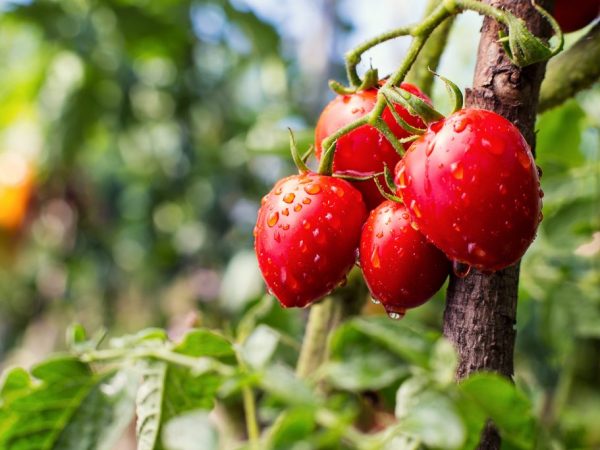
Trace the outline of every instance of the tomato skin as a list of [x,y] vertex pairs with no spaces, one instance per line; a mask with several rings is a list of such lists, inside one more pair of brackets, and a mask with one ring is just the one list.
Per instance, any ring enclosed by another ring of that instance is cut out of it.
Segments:
[[[334,158],[333,169],[335,173],[347,174],[357,176],[364,176],[383,171],[385,163],[391,170],[401,158],[386,138],[370,125],[363,125],[338,139]],[[338,95],[326,106],[319,118],[315,131],[315,156],[320,160],[322,152],[322,141],[329,136],[344,126],[362,117],[372,110],[377,100],[377,89],[374,88],[349,95]],[[372,209],[385,200],[378,190],[373,180],[352,182],[355,187],[360,190],[369,209]],[[386,108],[381,116],[398,138],[408,137],[409,133],[397,124],[391,112]],[[396,110],[405,121],[415,127],[423,128],[424,124],[420,118],[413,116],[402,106],[396,105]],[[428,97],[415,86],[408,83],[402,83],[401,87],[431,103]],[[379,180],[384,183],[383,176]]]
[[363,228],[359,250],[359,259],[364,278],[374,299],[379,300],[388,313],[393,312],[403,314],[405,310],[423,304],[441,288],[450,271],[450,263],[442,252],[426,240],[425,236],[411,227],[411,219],[405,206],[399,203],[387,200],[371,212]]
[[584,27],[597,18],[600,12],[600,0],[581,0],[575,3],[571,0],[556,0],[554,8],[553,15],[565,33],[576,31]]
[[366,208],[360,193],[347,181],[332,177],[306,173],[281,179],[264,198],[259,210],[255,231],[255,249],[260,269],[268,288],[284,307],[303,307],[327,294],[343,281],[354,263],[362,226],[367,216]]
[[525,252],[535,237],[541,217],[542,193],[537,171],[530,148],[516,127],[502,116],[486,110],[464,109],[429,127],[428,131],[413,144],[402,161],[397,165],[395,180],[398,187],[398,195],[402,197],[412,218],[423,234],[452,260],[468,264],[484,271],[495,271],[515,263]]

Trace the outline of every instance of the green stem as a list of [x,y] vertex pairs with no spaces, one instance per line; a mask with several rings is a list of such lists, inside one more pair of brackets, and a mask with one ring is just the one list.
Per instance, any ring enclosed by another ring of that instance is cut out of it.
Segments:
[[327,358],[327,341],[330,329],[339,315],[340,307],[338,299],[332,297],[328,297],[319,303],[312,306],[310,310],[304,338],[297,366],[296,373],[299,378],[307,378],[316,371]]
[[[430,70],[435,71],[439,64],[441,57],[446,46],[447,39],[454,22],[454,15],[443,21],[433,32],[422,50],[419,58],[412,67],[407,75],[406,80],[411,83],[417,85],[426,95],[431,96],[434,77]],[[442,0],[429,0],[425,10],[425,17],[432,13]]]
[[[244,408],[245,417],[250,448],[253,450],[260,450],[260,431],[257,419],[256,404],[254,394],[250,386],[246,385],[242,387],[242,397]],[[241,370],[245,373],[247,373],[247,368],[240,355],[237,355],[238,363]]]
[[552,59],[548,64],[544,81],[541,88],[538,112],[542,112],[546,110],[559,105],[573,96],[578,92],[587,88],[600,78],[600,32],[600,22],[587,33],[565,52]]

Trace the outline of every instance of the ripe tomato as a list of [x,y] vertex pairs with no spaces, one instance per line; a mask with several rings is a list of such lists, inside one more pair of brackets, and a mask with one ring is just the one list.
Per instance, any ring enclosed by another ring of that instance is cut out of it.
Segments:
[[541,191],[538,173],[529,147],[517,128],[502,116],[486,110],[464,109],[430,126],[427,132],[414,143],[396,169],[396,182],[399,194],[408,207],[410,215],[423,234],[451,259],[488,271],[498,270],[514,263],[522,256],[535,237],[538,225],[541,220]]
[[[337,143],[333,166],[334,172],[354,176],[367,176],[382,171],[385,163],[392,169],[401,158],[386,138],[370,125],[363,125],[340,138]],[[377,99],[377,89],[370,89],[350,95],[339,95],[326,106],[319,118],[315,132],[315,155],[319,160],[323,150],[321,145],[323,140],[344,126],[369,113],[373,108]],[[352,182],[354,186],[360,190],[369,209],[374,208],[385,199],[380,194],[373,180]],[[391,113],[387,107],[381,116],[398,138],[408,137],[409,133],[397,124]],[[400,105],[396,105],[396,110],[406,122],[415,127],[425,127],[420,118],[410,115],[407,110]],[[415,86],[408,83],[402,83],[402,88],[422,98],[430,103],[429,99]],[[380,181],[384,183],[382,176]]]
[[368,214],[360,193],[346,180],[309,173],[287,177],[279,181],[264,198],[259,212],[255,229],[255,248],[261,272],[269,289],[285,307],[303,307],[324,296],[342,282],[355,261],[355,253],[359,243],[361,228]]
[[597,18],[600,12],[600,0],[581,0],[577,2],[570,0],[556,0],[555,3],[553,15],[565,33],[576,31],[584,27]]
[[415,307],[424,303],[440,289],[448,275],[450,268],[450,263],[442,252],[426,240],[424,236],[412,227],[410,217],[404,205],[389,200],[384,202],[371,212],[362,232],[359,250],[359,259],[364,278],[374,299],[381,302],[389,314],[403,315],[406,309]]
[[9,231],[15,231],[21,228],[26,216],[30,198],[33,190],[33,172],[28,162],[16,156],[4,155],[0,160],[0,228]]

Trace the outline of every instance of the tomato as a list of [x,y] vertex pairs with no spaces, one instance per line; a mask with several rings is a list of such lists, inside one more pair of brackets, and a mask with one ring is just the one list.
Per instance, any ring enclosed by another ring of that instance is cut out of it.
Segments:
[[584,27],[597,18],[600,12],[600,0],[581,0],[577,2],[570,0],[556,0],[555,3],[553,15],[565,33],[576,31]]
[[33,178],[33,171],[28,162],[17,156],[5,155],[0,160],[0,171],[2,175],[0,177],[0,228],[9,231],[15,231],[20,229],[26,217],[30,198],[34,187]]
[[384,202],[371,212],[362,232],[359,250],[359,260],[364,278],[374,299],[381,302],[389,314],[403,315],[406,310],[423,304],[440,289],[449,273],[450,263],[442,252],[426,240],[424,236],[412,227],[410,217],[404,205],[389,200]]
[[[386,138],[370,125],[363,125],[340,138],[337,143],[333,166],[334,173],[358,176],[367,176],[382,171],[385,163],[392,169],[401,158]],[[339,95],[327,105],[319,117],[315,131],[316,157],[320,159],[322,152],[322,141],[336,131],[368,113],[373,109],[377,99],[377,89],[370,89],[350,95]],[[380,194],[373,180],[352,182],[361,192],[369,209],[374,208],[385,199]],[[399,126],[387,107],[381,116],[398,138],[408,137],[409,133]],[[420,118],[410,115],[408,111],[400,105],[396,105],[396,110],[405,121],[415,127],[425,127]],[[415,86],[404,82],[401,87],[431,103],[429,99]]]
[[529,147],[517,128],[502,116],[486,110],[464,109],[430,126],[425,134],[414,142],[401,162],[397,165],[395,178],[399,195],[408,207],[410,215],[422,233],[451,259],[487,271],[499,270],[516,262],[524,253],[534,239],[541,216],[542,194],[537,170]]
[[354,264],[362,226],[367,216],[366,208],[359,191],[346,181],[338,178],[308,173],[288,177],[279,181],[265,197],[259,210],[255,231],[255,248],[260,269],[269,290],[286,307],[303,307],[324,296],[344,281],[348,272]]

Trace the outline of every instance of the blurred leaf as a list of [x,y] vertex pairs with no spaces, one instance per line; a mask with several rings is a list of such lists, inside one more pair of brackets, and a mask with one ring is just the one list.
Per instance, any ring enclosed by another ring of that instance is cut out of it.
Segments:
[[502,438],[522,449],[529,449],[533,447],[534,439],[534,421],[529,400],[509,381],[499,375],[490,373],[476,373],[460,383],[459,389],[468,399],[476,404],[482,409],[486,416],[492,419],[500,431]]
[[243,343],[241,353],[243,358],[249,365],[252,369],[259,369],[264,367],[273,355],[279,342],[279,333],[265,325],[259,325]]
[[315,428],[314,411],[304,408],[293,408],[285,411],[269,433],[267,448],[274,450],[289,450],[290,444],[301,445],[300,443],[307,440],[313,433]]
[[196,357],[205,356],[218,358],[233,357],[234,351],[230,342],[224,337],[215,332],[205,329],[195,329],[186,333],[181,342],[174,347],[173,351],[183,354]]
[[400,387],[397,393],[395,414],[399,421],[398,429],[407,434],[417,436],[422,442],[431,447],[450,449],[461,448],[466,438],[466,431],[462,421],[462,418],[452,400],[445,394],[436,390],[427,379],[415,377],[407,380]]
[[288,367],[281,364],[275,364],[266,368],[260,381],[261,386],[264,390],[278,399],[290,404],[290,405],[309,406],[314,406],[318,404],[318,400],[315,394],[304,381],[297,378],[292,370]]
[[377,390],[390,385],[409,374],[409,369],[405,365],[399,364],[397,360],[389,355],[375,351],[370,354],[366,354],[336,362],[331,362],[326,365],[322,369],[329,383],[336,388],[357,392],[368,390]]
[[435,381],[442,386],[447,386],[454,383],[456,370],[458,363],[458,357],[454,348],[451,342],[444,338],[440,338],[435,345],[433,349],[433,353],[431,357],[431,367]]
[[205,411],[193,411],[175,417],[166,423],[163,432],[163,445],[166,450],[195,450],[199,449],[206,450],[218,450],[218,436],[216,430],[211,423],[208,413]]

